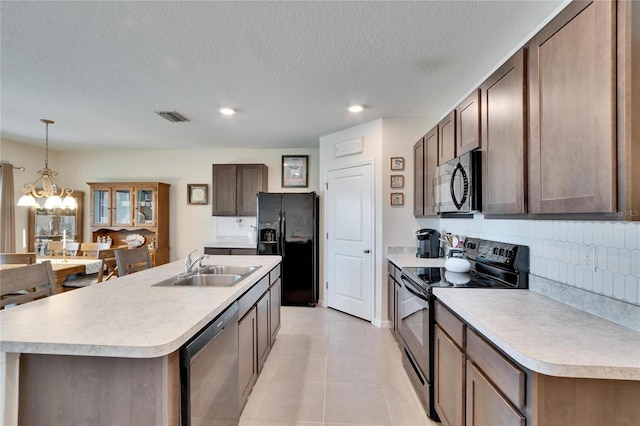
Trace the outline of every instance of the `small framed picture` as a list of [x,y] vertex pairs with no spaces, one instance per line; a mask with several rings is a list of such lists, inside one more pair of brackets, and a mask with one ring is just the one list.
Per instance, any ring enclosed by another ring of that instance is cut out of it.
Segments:
[[281,186],[284,188],[308,188],[308,155],[292,156],[282,155],[282,179]]
[[391,157],[391,170],[404,170],[404,157]]
[[208,184],[187,184],[187,201],[189,205],[208,205]]
[[400,206],[404,205],[404,194],[400,192],[396,192],[398,193],[391,193],[390,196],[390,202],[391,206]]
[[391,175],[390,178],[390,187],[393,188],[403,188],[404,186],[404,176],[402,175]]

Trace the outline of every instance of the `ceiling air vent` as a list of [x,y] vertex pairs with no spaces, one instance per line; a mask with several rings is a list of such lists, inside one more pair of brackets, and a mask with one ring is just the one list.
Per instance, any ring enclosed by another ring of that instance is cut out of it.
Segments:
[[156,113],[167,120],[171,122],[186,122],[190,121],[190,120],[181,114],[175,111],[156,111]]

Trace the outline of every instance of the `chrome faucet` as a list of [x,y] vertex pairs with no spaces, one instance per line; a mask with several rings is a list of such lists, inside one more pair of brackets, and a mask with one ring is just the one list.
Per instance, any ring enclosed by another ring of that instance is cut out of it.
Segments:
[[198,269],[199,271],[202,267],[202,261],[207,258],[209,258],[209,254],[203,254],[194,260],[192,262],[191,255],[197,251],[198,250],[195,250],[191,252],[185,257],[185,274],[188,274],[192,272],[192,270],[193,266],[197,264]]

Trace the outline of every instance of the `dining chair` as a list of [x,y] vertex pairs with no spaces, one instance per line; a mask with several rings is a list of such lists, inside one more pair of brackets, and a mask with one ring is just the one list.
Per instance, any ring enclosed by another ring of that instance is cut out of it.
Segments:
[[100,250],[110,249],[111,245],[110,243],[90,243],[80,243],[80,251],[83,256],[93,257],[98,258]]
[[117,270],[118,272],[115,255],[115,249],[106,249],[104,250],[100,250],[99,257],[102,261],[98,274],[97,282],[101,282],[106,281],[115,276],[118,276]]
[[97,262],[99,262],[97,272],[77,275],[70,279],[67,279],[63,284],[64,287],[73,288],[78,288],[87,287],[108,280],[113,277],[117,277],[117,267],[114,253],[114,249],[99,250]]
[[152,264],[148,247],[145,246],[129,249],[118,249],[114,250],[115,257],[118,270],[118,275],[119,277],[143,270],[151,268]]
[[56,294],[57,288],[54,273],[52,269],[50,261],[45,261],[41,263],[28,265],[7,269],[0,269],[0,281],[2,284],[0,287],[0,309],[4,309],[6,305],[17,305],[25,303],[41,298]]
[[36,253],[0,253],[0,264],[23,264],[27,265],[36,263]]
[[[59,256],[63,255],[63,247],[65,244],[61,241],[51,241],[48,247],[50,255],[55,256]],[[76,256],[80,245],[80,243],[67,241],[66,244],[66,256]]]

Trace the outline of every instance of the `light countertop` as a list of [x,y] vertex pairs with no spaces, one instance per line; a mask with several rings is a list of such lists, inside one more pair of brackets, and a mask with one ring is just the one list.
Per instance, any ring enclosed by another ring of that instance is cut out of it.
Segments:
[[[434,295],[448,307],[514,360],[533,371],[551,376],[635,380],[640,380],[640,333],[529,290],[486,289],[434,288]],[[386,257],[398,267],[424,267],[443,266],[445,258],[421,259],[410,253],[390,253]]]
[[439,300],[504,352],[525,367],[536,372],[552,376],[584,378],[631,380],[640,380],[640,333],[528,290],[434,288],[434,295]]
[[156,283],[184,271],[184,261],[178,261],[87,287],[63,293],[0,311],[0,352],[6,352],[141,358],[150,358],[164,356],[176,350],[220,313],[281,261],[280,256],[212,256],[203,262],[204,265],[260,265],[261,267],[232,287],[151,287]]

